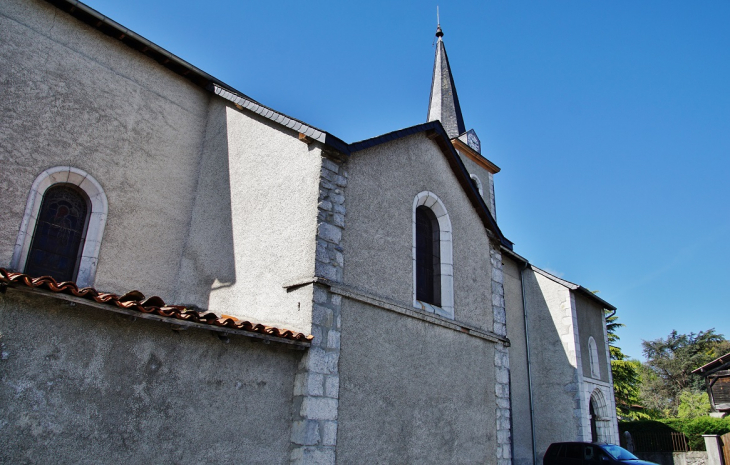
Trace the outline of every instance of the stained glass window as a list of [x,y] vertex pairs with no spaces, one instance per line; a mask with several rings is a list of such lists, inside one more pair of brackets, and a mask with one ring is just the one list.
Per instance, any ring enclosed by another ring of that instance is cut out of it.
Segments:
[[88,201],[85,195],[79,189],[67,184],[61,184],[49,188],[44,194],[26,264],[25,272],[33,276],[51,276],[58,281],[73,280],[82,248],[87,223]]

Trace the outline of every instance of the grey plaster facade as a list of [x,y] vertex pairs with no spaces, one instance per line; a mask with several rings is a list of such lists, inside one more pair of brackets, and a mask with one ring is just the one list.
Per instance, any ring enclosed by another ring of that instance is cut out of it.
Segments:
[[341,357],[340,430],[338,461],[344,463],[496,463],[496,451],[494,373],[487,364],[494,358],[494,344],[483,339],[349,299],[344,299],[342,320],[343,332]]
[[[144,53],[156,45],[142,41],[137,49],[124,44],[120,30],[110,36],[95,29],[106,20],[78,20],[66,1],[8,0],[0,4],[0,191],[0,267],[22,272],[37,211],[27,207],[53,183],[71,183],[104,201],[102,229],[90,223],[86,241],[96,241],[96,252],[78,272],[77,282],[120,295],[134,288],[186,307],[313,335],[305,350],[294,350],[281,343],[262,344],[244,336],[218,337],[200,329],[183,331],[171,321],[150,322],[106,312],[99,305],[69,304],[50,292],[20,290],[0,282],[0,461],[38,463],[209,462],[327,464],[342,463],[534,463],[550,443],[589,437],[588,401],[603,395],[602,433],[613,438],[613,402],[603,310],[611,305],[582,292],[580,287],[546,274],[515,254],[497,226],[493,173],[457,152],[440,121],[349,146],[331,135],[262,106],[171,55],[157,61]],[[415,207],[428,207],[439,215],[441,307],[415,299]],[[591,376],[589,337],[597,342],[600,376]],[[449,65],[438,62],[440,78],[456,96]],[[475,193],[470,174],[478,176],[482,192]],[[453,101],[432,95],[432,101],[453,106]],[[458,108],[444,108],[454,118],[462,118]]]
[[[527,400],[533,402],[535,454],[540,459],[550,443],[561,441],[591,441],[591,427],[590,402],[594,403],[599,442],[618,443],[618,430],[612,384],[609,365],[603,305],[598,305],[592,297],[587,297],[580,287],[556,277],[529,265],[521,274],[524,288],[526,343],[524,347],[532,370],[539,370],[539,375],[531,376],[532,394]],[[588,340],[592,335],[596,341],[601,341],[599,357],[602,367],[602,379],[593,378],[588,367]],[[513,326],[516,332],[520,331],[519,326]]]
[[441,199],[451,220],[452,229],[454,289],[454,319],[484,330],[492,331],[493,319],[491,289],[491,267],[487,234],[465,193],[457,182],[443,154],[437,145],[423,134],[419,134],[387,143],[353,154],[348,162],[350,177],[348,188],[347,209],[348,226],[343,234],[343,245],[347,254],[347,265],[344,271],[344,283],[372,293],[405,303],[411,302],[413,285],[412,251],[413,243],[412,211],[414,198],[422,191],[431,191]]
[[494,190],[494,174],[487,170],[470,159],[466,156],[460,154],[461,159],[470,174],[476,176],[481,184],[482,195],[486,204],[492,215],[496,220],[496,202]]
[[227,462],[269,464],[288,463],[290,402],[297,364],[305,353],[274,344],[265,345],[232,335],[226,343],[207,331],[171,331],[168,324],[139,320],[61,301],[49,302],[48,297],[8,290],[0,299],[0,326],[2,350],[0,386],[0,463],[216,463]]
[[530,389],[530,374],[528,370],[527,336],[525,325],[521,276],[523,264],[516,261],[507,255],[503,254],[504,289],[507,312],[507,335],[510,341],[511,391],[513,454],[513,464],[518,465],[526,465],[534,463],[533,442],[533,428],[532,397]]

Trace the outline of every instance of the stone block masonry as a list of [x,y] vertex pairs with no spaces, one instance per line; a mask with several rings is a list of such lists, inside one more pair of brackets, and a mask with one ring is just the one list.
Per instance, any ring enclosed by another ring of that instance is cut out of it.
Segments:
[[[497,450],[496,465],[512,465],[511,438],[510,374],[508,349],[503,343],[497,343],[495,347],[494,359],[495,373],[495,391],[496,407],[495,411],[496,425]],[[506,321],[506,312],[504,294],[502,257],[498,245],[490,244],[490,258],[492,269],[492,283],[493,332],[501,336],[507,336]]]
[[[292,464],[335,465],[336,456],[339,382],[339,365],[342,297],[331,292],[329,286],[318,282],[313,284],[312,345],[300,363],[295,380],[290,460]],[[318,219],[315,276],[336,283],[342,281],[344,261],[343,250],[340,244],[345,223],[345,190],[347,183],[347,173],[343,163],[323,157],[320,175],[320,189],[318,205]]]

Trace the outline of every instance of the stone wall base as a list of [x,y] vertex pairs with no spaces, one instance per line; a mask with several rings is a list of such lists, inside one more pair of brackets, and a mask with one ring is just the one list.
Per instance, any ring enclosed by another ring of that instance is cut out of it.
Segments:
[[690,451],[688,452],[633,452],[636,456],[643,460],[654,462],[661,465],[708,465],[708,456],[706,451]]

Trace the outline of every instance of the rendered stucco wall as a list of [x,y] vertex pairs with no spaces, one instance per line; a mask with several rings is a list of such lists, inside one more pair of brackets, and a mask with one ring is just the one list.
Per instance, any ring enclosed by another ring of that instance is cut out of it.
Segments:
[[590,301],[582,295],[576,294],[575,296],[576,310],[579,328],[581,355],[584,377],[591,377],[589,346],[589,337],[593,337],[596,343],[600,372],[600,381],[609,382],[608,373],[609,369],[605,355],[606,351],[606,347],[604,335],[604,313],[602,307]]
[[95,287],[114,292],[141,289],[148,294],[157,294],[168,300],[172,297],[193,203],[201,145],[206,118],[209,94],[139,53],[96,31],[42,1],[7,0],[0,3],[0,138],[0,190],[0,263],[5,267],[9,263],[31,185],[36,177],[47,168],[68,165],[85,170],[100,183],[108,198],[109,211],[98,264]]
[[189,464],[212,463],[284,464],[289,462],[290,411],[295,369],[304,352],[290,349],[276,343],[264,344],[239,336],[230,336],[227,344],[210,331],[191,329],[175,333],[168,324],[137,319],[41,296],[26,295],[11,289],[0,297],[0,341],[2,354],[0,365],[0,463],[66,463],[81,464],[170,463]]
[[496,218],[496,214],[493,184],[493,174],[486,170],[467,157],[460,155],[460,157],[468,172],[477,176],[482,184],[483,194],[483,198],[492,215]]
[[241,318],[304,332],[311,332],[311,287],[288,293],[283,286],[313,276],[316,250],[318,184],[321,165],[321,150],[314,145],[308,145],[298,140],[296,133],[279,129],[269,122],[247,111],[228,106],[220,99],[210,104],[210,116],[203,148],[203,156],[189,235],[181,264],[179,301]]
[[343,298],[340,373],[337,462],[342,464],[359,463],[494,463],[496,446],[495,417],[494,343],[365,304]]
[[579,374],[577,370],[572,309],[570,291],[563,286],[528,269],[523,275],[527,305],[528,324],[530,331],[530,350],[532,367],[535,367],[533,379],[533,403],[535,412],[536,444],[539,460],[540,460],[551,442],[582,440],[582,421],[576,409],[582,405]]
[[348,162],[347,226],[344,231],[342,242],[346,257],[344,272],[344,282],[372,293],[393,299],[411,307],[413,296],[413,265],[412,258],[413,236],[413,201],[417,194],[429,190],[441,199],[449,215],[452,227],[455,319],[491,331],[493,320],[491,296],[491,270],[488,239],[482,223],[437,145],[422,133],[354,153]]
[[314,266],[320,150],[299,141],[295,132],[285,131],[246,110],[239,110],[119,42],[92,29],[43,1],[10,0],[0,3],[0,83],[3,98],[0,102],[0,162],[3,168],[0,174],[0,267],[9,265],[32,182],[44,169],[67,165],[86,171],[100,183],[108,199],[108,216],[100,251],[94,288],[120,294],[136,288],[166,300],[258,322],[309,333],[311,326],[311,289],[287,293],[282,286],[285,282],[313,276]]
[[[619,436],[612,376],[610,370],[610,364],[606,338],[604,313],[603,306],[581,295],[576,293],[574,297],[578,322],[583,371],[583,399],[586,419],[589,414],[589,405],[592,396],[597,396],[595,405],[596,409],[597,434],[601,442],[619,443]],[[596,343],[600,372],[600,379],[592,378],[589,359],[588,340],[592,335]],[[590,422],[586,420],[584,426],[584,437],[590,437]]]
[[514,465],[533,465],[532,434],[527,357],[525,329],[520,273],[520,265],[503,253],[504,288],[507,320],[507,334],[511,344],[509,348],[510,364],[510,378],[512,417],[513,461]]

